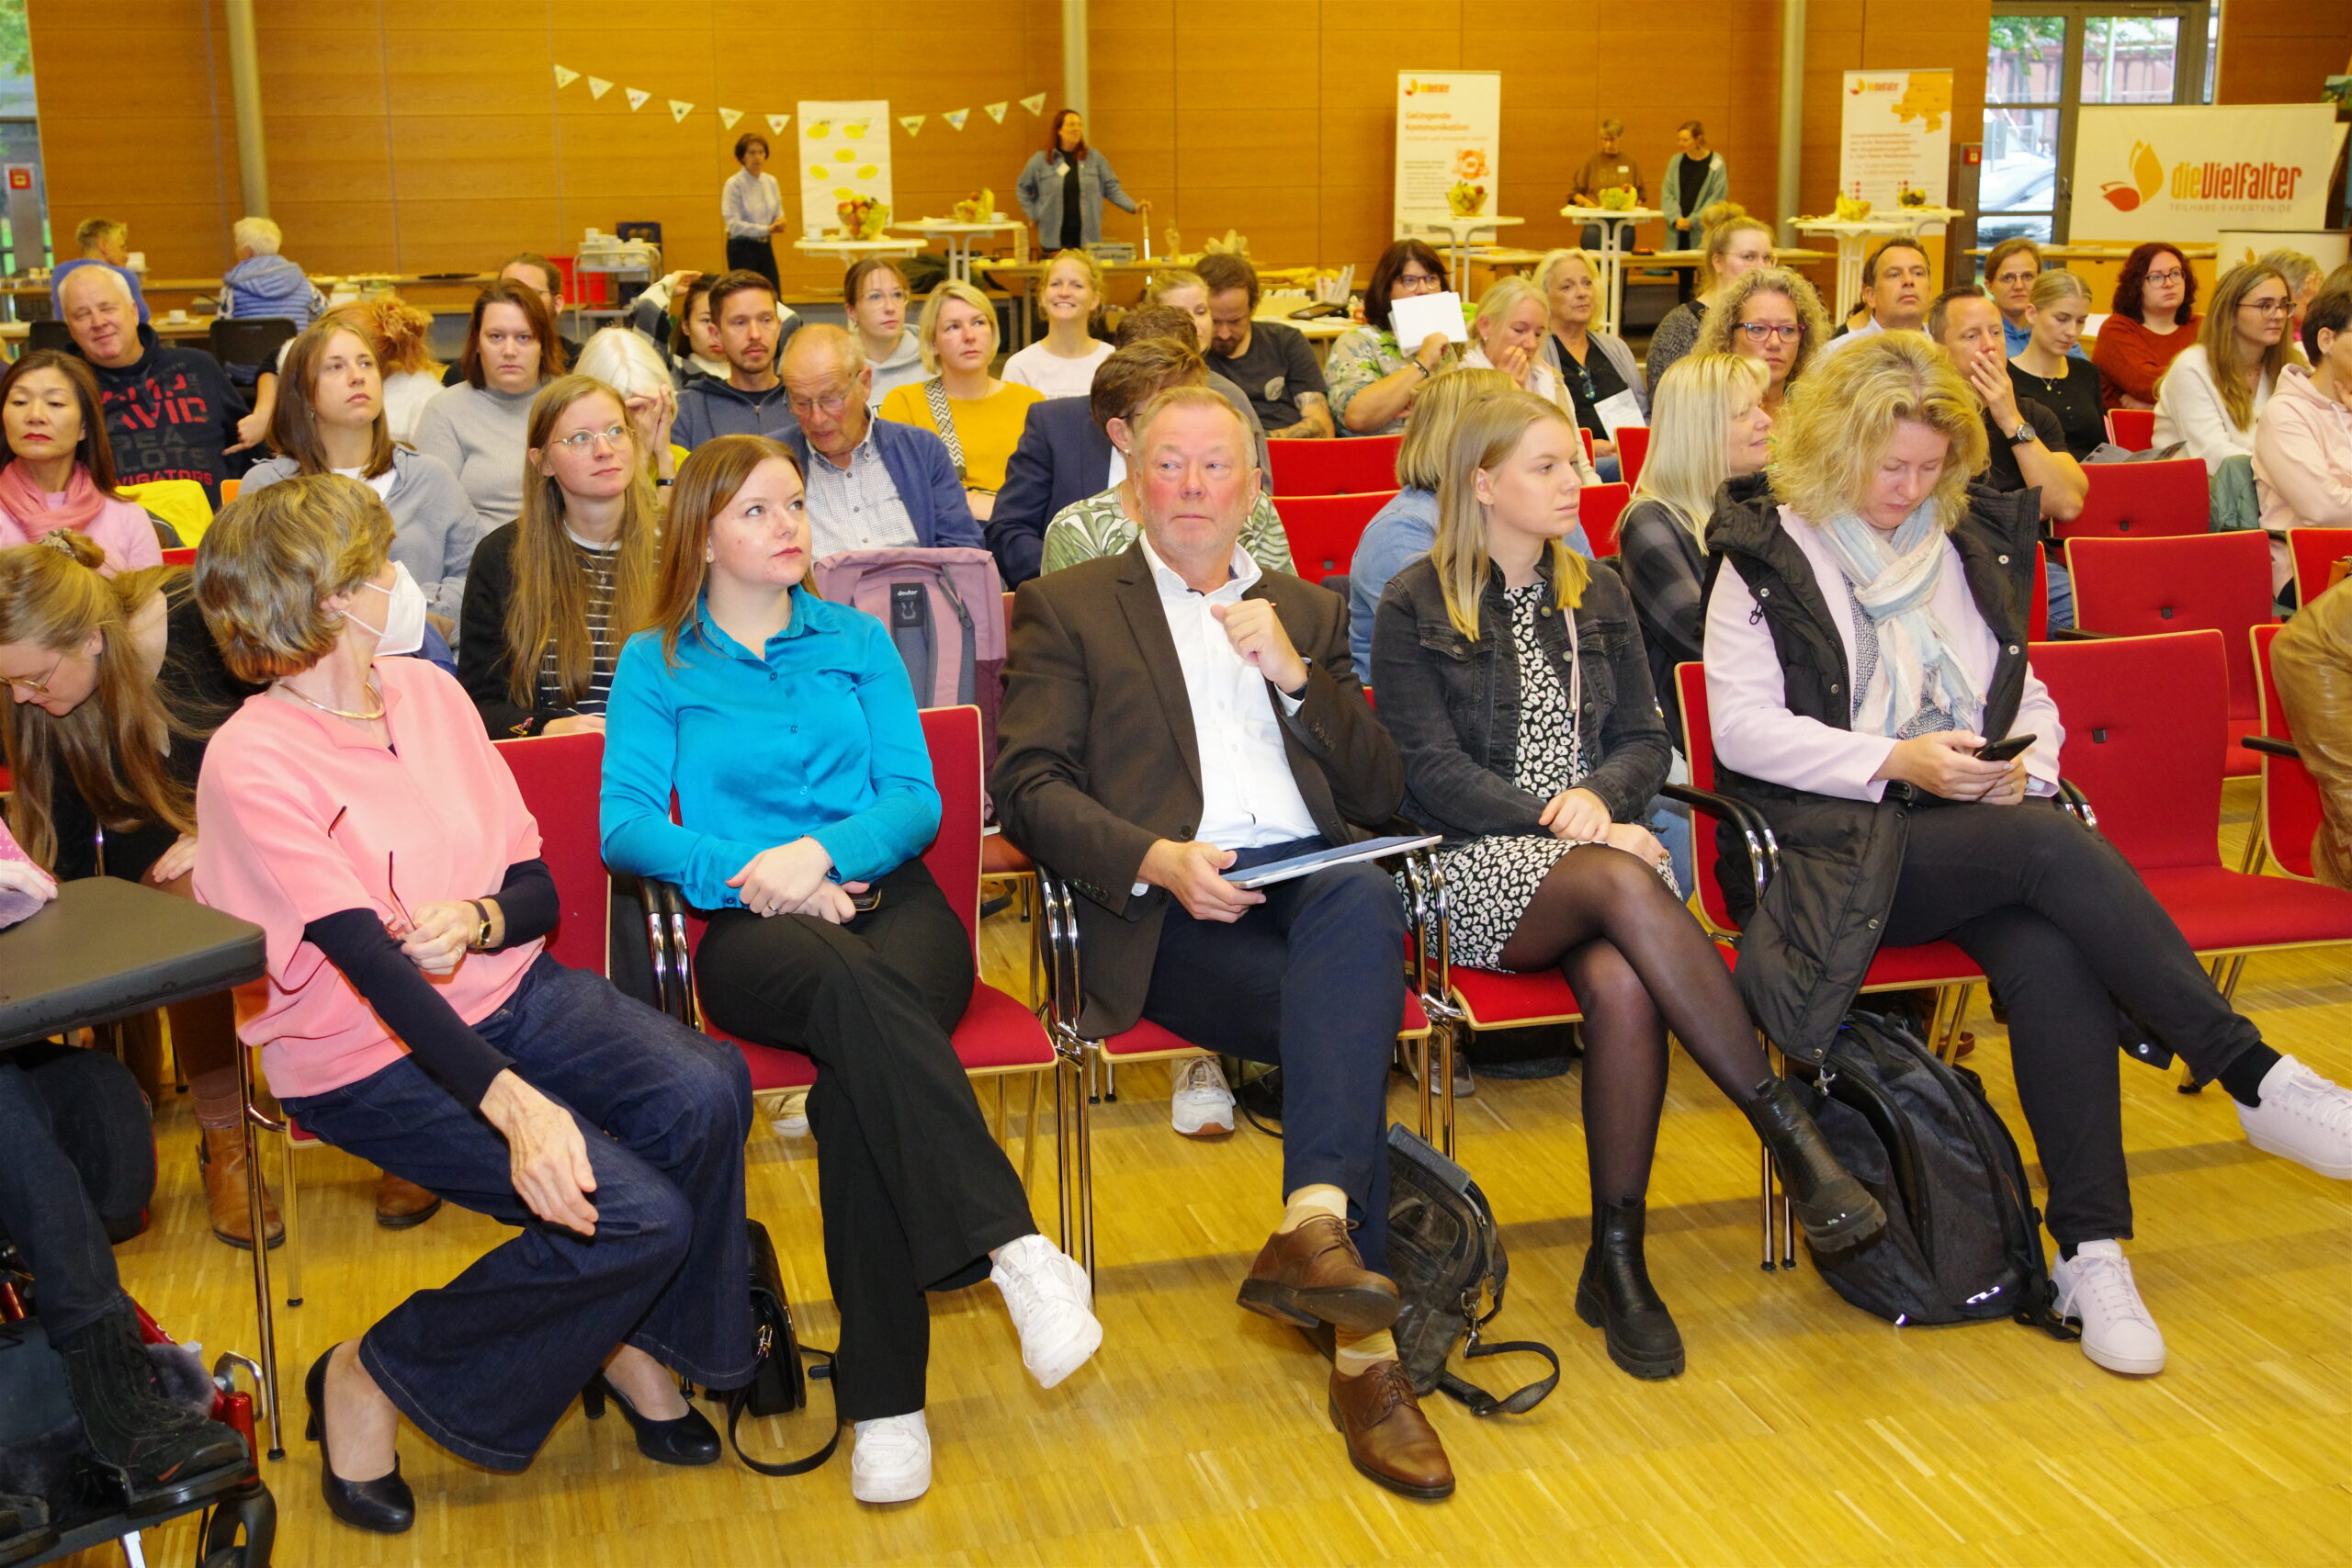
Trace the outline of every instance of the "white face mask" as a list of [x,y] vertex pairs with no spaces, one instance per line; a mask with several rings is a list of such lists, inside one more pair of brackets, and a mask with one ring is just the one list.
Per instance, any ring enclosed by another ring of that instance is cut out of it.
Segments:
[[369,581],[361,585],[387,594],[390,602],[383,627],[379,630],[350,611],[345,612],[354,622],[379,635],[378,656],[400,656],[416,653],[424,645],[427,609],[426,597],[403,563],[393,563],[395,582],[389,590]]

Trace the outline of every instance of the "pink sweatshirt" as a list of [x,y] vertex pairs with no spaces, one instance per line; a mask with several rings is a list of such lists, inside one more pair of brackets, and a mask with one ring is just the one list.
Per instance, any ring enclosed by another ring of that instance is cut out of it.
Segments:
[[[102,502],[99,515],[85,532],[107,550],[108,571],[126,570],[162,564],[161,547],[147,513],[131,502],[109,499]],[[58,525],[38,518],[20,518],[0,509],[0,547],[35,542]],[[62,493],[43,497],[52,506],[62,503]]]
[[2253,457],[2262,527],[2272,534],[2275,588],[2282,587],[2293,572],[2282,531],[2296,527],[2352,527],[2352,408],[2319,392],[2308,369],[2291,365],[2282,370],[2277,389],[2258,421]]

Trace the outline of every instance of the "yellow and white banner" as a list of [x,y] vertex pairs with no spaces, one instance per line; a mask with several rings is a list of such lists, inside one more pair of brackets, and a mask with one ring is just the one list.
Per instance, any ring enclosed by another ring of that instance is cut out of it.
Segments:
[[1397,81],[1395,162],[1394,219],[1397,229],[1456,216],[1457,203],[1448,198],[1453,192],[1462,216],[1495,216],[1500,212],[1498,172],[1500,73],[1457,71],[1453,72],[1399,72]]
[[1925,193],[1927,206],[1947,206],[1949,178],[1953,71],[1944,70],[1848,71],[1843,78],[1838,194],[1869,201],[1883,213],[1895,210],[1904,188]]
[[891,203],[890,118],[888,100],[841,101],[801,101],[797,106],[799,128],[797,142],[804,237],[813,237],[840,223],[839,204],[861,197],[888,207]]
[[2326,187],[2339,140],[2333,104],[2254,106],[2084,107],[2079,112],[2073,170],[2070,238],[2078,241],[2213,243],[2224,230],[2283,231],[2315,230],[2324,227]]

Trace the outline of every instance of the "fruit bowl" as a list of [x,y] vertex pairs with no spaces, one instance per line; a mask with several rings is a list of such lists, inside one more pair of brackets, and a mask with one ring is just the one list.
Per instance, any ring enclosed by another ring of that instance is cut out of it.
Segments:
[[1447,201],[1453,216],[1462,219],[1481,216],[1487,194],[1486,186],[1466,182],[1458,182],[1447,191]]

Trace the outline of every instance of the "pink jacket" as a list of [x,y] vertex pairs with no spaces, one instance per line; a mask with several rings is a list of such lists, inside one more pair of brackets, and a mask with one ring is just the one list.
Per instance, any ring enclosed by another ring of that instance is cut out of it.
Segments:
[[2258,421],[2252,461],[2260,505],[2259,524],[2273,536],[2274,587],[2281,587],[2291,574],[2282,531],[2295,527],[2352,527],[2352,409],[2315,389],[2309,369],[2291,365],[2282,370],[2277,389]]
[[[108,500],[102,502],[100,514],[85,532],[107,552],[107,571],[128,570],[162,564],[161,547],[153,525],[144,510],[129,501]],[[39,518],[20,518],[0,510],[0,547],[35,542],[57,525]]]

